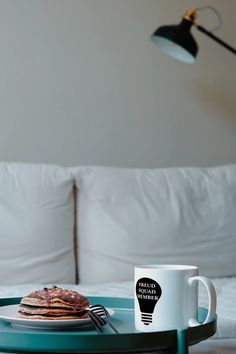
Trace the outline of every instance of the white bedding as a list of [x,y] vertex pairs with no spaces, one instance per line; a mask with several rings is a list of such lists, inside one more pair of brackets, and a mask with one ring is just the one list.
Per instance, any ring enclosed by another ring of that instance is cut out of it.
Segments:
[[[216,288],[218,305],[217,304],[218,326],[217,332],[213,337],[208,340],[191,347],[190,353],[198,354],[202,353],[207,354],[236,354],[236,277],[231,277],[229,278],[218,278],[212,279]],[[64,284],[63,287],[69,287],[78,291],[85,295],[92,295],[124,297],[133,297],[133,282],[128,281],[124,282],[107,283],[99,285],[87,285],[83,284],[77,285]],[[32,284],[13,286],[0,286],[0,297],[12,297],[25,295],[33,290],[41,288],[46,285],[38,284]],[[207,296],[203,288],[200,285],[199,292],[200,296],[199,306],[207,307]]]

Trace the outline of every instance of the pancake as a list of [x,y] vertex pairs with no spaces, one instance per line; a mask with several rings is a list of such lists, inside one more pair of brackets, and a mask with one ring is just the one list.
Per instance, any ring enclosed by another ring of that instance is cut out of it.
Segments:
[[86,318],[88,317],[87,315],[82,317],[75,316],[71,315],[63,316],[56,316],[38,315],[28,315],[26,314],[18,313],[17,318],[28,319],[33,320],[31,319],[38,320],[70,320]]
[[80,311],[76,311],[71,309],[63,308],[58,308],[54,307],[50,308],[39,307],[35,307],[26,305],[20,305],[19,307],[19,311],[21,314],[36,315],[40,314],[41,315],[57,316],[68,315],[82,316],[84,311],[85,310]]
[[81,310],[89,306],[88,299],[84,296],[73,290],[63,289],[55,286],[51,288],[45,288],[41,290],[37,290],[22,298],[20,304],[27,305],[37,307],[53,307],[73,309],[74,311]]
[[84,318],[88,317],[86,309],[88,308],[89,304],[88,299],[84,296],[73,290],[59,288],[59,287],[54,286],[51,288],[45,288],[41,290],[37,290],[25,296],[21,300],[20,305],[18,311],[17,317],[21,318],[36,319],[50,319],[54,320],[58,319],[73,319]]

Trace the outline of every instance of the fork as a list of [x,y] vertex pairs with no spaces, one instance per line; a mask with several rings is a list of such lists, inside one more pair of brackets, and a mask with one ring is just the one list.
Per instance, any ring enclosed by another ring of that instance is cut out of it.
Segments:
[[89,308],[90,313],[91,313],[95,316],[97,321],[99,321],[101,326],[105,325],[105,324],[109,325],[112,330],[117,334],[119,334],[118,330],[117,330],[111,322],[110,315],[107,309],[103,306],[99,304],[95,304],[97,305],[90,305]]
[[106,323],[105,319],[103,319],[100,317],[95,313],[94,313],[88,309],[87,312],[88,315],[92,321],[98,333],[101,334],[103,333],[102,326],[106,324]]

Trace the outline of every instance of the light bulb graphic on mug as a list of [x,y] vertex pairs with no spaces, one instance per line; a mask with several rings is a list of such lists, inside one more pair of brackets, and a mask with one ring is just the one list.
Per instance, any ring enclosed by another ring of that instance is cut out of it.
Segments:
[[161,296],[162,292],[160,285],[154,280],[150,278],[144,277],[139,279],[136,283],[136,296],[139,304],[141,315],[141,321],[146,325],[148,325],[152,323],[152,316],[155,309],[155,307]]

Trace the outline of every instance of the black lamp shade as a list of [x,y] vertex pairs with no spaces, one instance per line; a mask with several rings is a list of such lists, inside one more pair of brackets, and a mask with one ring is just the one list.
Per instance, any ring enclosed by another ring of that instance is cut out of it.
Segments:
[[177,59],[187,63],[194,63],[195,61],[198,49],[198,46],[192,35],[190,31],[192,24],[189,20],[183,19],[179,25],[174,25],[164,26],[160,27],[153,33],[152,38],[161,50],[171,56]]

